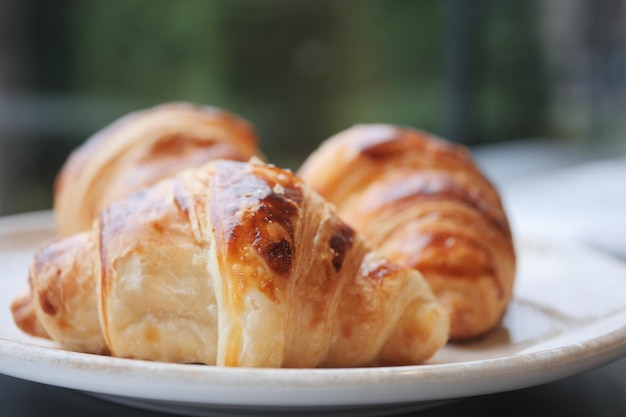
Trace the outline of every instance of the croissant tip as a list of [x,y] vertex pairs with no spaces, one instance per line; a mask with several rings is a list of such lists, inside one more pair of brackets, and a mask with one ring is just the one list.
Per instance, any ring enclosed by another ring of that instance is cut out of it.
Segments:
[[27,334],[33,336],[45,338],[49,338],[49,336],[36,316],[32,294],[28,289],[20,294],[11,302],[10,307],[14,321],[18,328]]

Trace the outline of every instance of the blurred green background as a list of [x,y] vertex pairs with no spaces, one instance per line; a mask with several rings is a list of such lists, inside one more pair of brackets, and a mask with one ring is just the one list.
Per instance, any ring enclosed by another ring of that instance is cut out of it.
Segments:
[[404,124],[428,130],[472,148],[514,141],[556,141],[590,152],[622,153],[626,151],[626,3],[622,0],[521,1],[517,0],[340,0],[295,1],[281,0],[184,0],[36,1],[0,0],[0,214],[51,208],[53,179],[70,151],[97,130],[130,111],[173,100],[186,100],[225,108],[249,120],[258,131],[264,153],[277,165],[295,169],[324,138],[356,123],[377,122]]

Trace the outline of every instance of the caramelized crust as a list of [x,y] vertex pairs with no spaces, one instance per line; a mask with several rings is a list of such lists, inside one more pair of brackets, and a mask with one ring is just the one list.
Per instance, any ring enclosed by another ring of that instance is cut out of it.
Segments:
[[61,240],[37,254],[32,267],[31,286],[36,314],[47,335],[69,349],[101,353],[100,346],[78,345],[78,329],[66,327],[65,322],[79,322],[86,317],[97,317],[97,332],[91,325],[85,335],[97,335],[113,356],[162,361],[248,367],[335,367],[377,365],[419,364],[434,354],[448,340],[449,318],[418,271],[397,265],[371,250],[361,236],[337,217],[332,206],[291,173],[270,165],[219,160],[180,173],[108,206],[89,232]]
[[183,103],[168,103],[159,106],[127,115],[96,133],[72,153],[62,168],[56,181],[54,206],[59,233],[64,236],[87,230],[100,211],[113,202],[186,168],[197,167],[211,160],[222,158],[245,161],[254,156],[262,156],[257,147],[257,137],[252,127],[244,119],[219,109]]
[[416,130],[388,125],[360,125],[342,132],[327,140],[305,162],[298,172],[299,176],[337,207],[339,216],[365,236],[369,243],[393,260],[421,271],[451,316],[451,340],[470,339],[486,333],[498,324],[511,298],[515,273],[515,254],[510,227],[497,190],[483,175],[465,148]]

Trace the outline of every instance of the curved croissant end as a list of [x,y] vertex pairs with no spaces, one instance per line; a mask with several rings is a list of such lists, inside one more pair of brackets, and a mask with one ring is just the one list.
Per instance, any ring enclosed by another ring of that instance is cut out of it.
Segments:
[[94,278],[97,266],[97,245],[92,234],[84,232],[64,239],[60,239],[39,250],[34,256],[29,273],[30,291],[17,297],[11,305],[15,322],[21,330],[30,335],[56,340],[63,348],[83,352],[104,353],[108,351],[101,332],[97,308],[96,283]]
[[[90,231],[60,241],[36,255],[30,281],[36,314],[49,336],[68,349],[103,352],[103,345],[114,356],[173,362],[260,367],[330,367],[411,364],[422,363],[447,342],[449,318],[418,271],[395,264],[370,249],[363,239],[334,214],[334,208],[293,174],[270,165],[220,160],[183,172],[108,206]],[[93,344],[79,344],[78,316],[89,317],[84,331]]]
[[240,117],[219,109],[180,102],[173,102],[129,114],[116,121],[95,134],[72,153],[62,168],[56,181],[54,208],[59,233],[64,236],[87,230],[100,211],[111,203],[161,179],[173,175],[181,170],[202,165],[208,161],[220,158],[246,161],[255,156],[263,158],[257,147],[257,137],[251,125]]
[[359,125],[342,132],[324,142],[305,162],[297,173],[301,178],[337,207],[339,216],[361,233],[373,246],[394,261],[417,269],[422,272],[441,302],[451,314],[450,339],[455,340],[470,339],[486,333],[498,324],[506,309],[512,294],[515,272],[515,253],[509,224],[498,193],[477,167],[466,149],[418,130],[388,125]]

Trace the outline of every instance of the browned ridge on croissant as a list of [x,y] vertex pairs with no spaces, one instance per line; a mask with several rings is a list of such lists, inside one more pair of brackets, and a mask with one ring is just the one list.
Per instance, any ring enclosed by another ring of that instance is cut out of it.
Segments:
[[337,207],[339,216],[364,235],[371,244],[393,260],[421,271],[442,303],[451,313],[451,339],[458,340],[474,338],[491,330],[499,323],[511,298],[515,274],[515,252],[509,223],[497,190],[482,173],[465,148],[415,129],[388,125],[358,125],[329,138],[308,158],[298,172],[299,176]]

